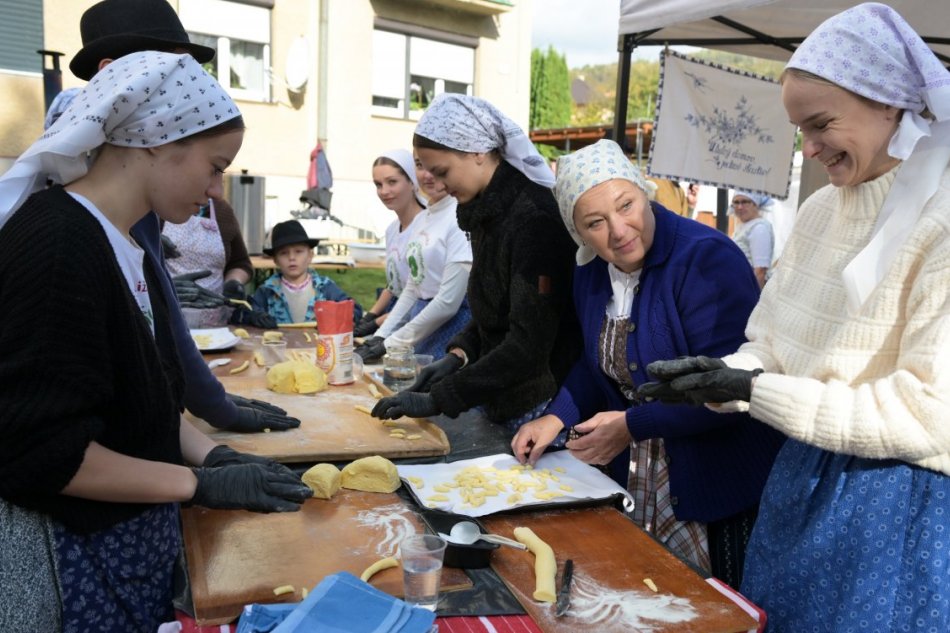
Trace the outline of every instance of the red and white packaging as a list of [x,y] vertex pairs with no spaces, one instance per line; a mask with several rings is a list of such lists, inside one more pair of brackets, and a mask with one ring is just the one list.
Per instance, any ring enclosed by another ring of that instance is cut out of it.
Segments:
[[316,301],[314,305],[314,314],[317,325],[316,363],[327,375],[329,384],[334,385],[350,384],[354,382],[353,367],[353,323],[354,303],[352,299],[340,302],[328,301]]

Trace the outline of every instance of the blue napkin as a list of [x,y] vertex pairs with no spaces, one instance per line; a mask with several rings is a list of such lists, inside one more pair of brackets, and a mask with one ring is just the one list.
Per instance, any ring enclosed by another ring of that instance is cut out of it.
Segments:
[[[327,577],[299,605],[251,605],[260,609],[244,612],[238,626],[238,633],[309,633],[317,630],[323,633],[428,633],[435,619],[435,613],[408,604],[376,589],[347,572],[341,572]],[[251,619],[259,619],[264,628],[257,628]],[[294,606],[293,610],[287,613],[286,606]],[[272,617],[265,623],[264,613]],[[249,628],[244,628],[246,615]],[[271,622],[280,621],[275,628]]]

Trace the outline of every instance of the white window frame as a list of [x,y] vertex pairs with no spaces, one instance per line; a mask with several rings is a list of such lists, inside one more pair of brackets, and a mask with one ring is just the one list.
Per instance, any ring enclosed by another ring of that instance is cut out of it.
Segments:
[[[234,99],[249,101],[272,102],[271,53],[271,12],[269,8],[224,0],[179,0],[179,15],[187,31],[217,39],[216,54],[213,62],[219,82]],[[230,86],[231,62],[231,44],[233,40],[262,45],[262,75],[260,79],[262,90],[247,89]]]
[[[446,81],[464,85],[466,94],[472,95],[474,91],[476,44],[448,34],[444,37],[433,36],[434,31],[419,29],[400,30],[388,24],[382,28],[378,23],[373,33],[372,67],[373,71],[371,100],[380,97],[394,99],[397,105],[388,106],[371,103],[371,111],[374,115],[414,120],[420,119],[424,110],[411,108],[411,87],[413,76],[421,76],[434,81],[433,98],[444,92]],[[392,73],[401,74],[401,85],[397,92]]]

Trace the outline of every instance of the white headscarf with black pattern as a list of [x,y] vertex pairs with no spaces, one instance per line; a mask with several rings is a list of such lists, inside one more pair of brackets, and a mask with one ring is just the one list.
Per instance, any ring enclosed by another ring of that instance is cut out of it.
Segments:
[[0,178],[0,229],[29,196],[44,187],[48,179],[57,184],[69,184],[87,173],[100,146],[106,144],[127,147],[155,147],[182,139],[240,116],[239,108],[215,80],[189,55],[149,51],[134,53],[117,59],[96,74],[49,129],[19,157],[12,167]]
[[471,153],[484,153],[497,149],[505,160],[532,181],[547,188],[554,187],[555,177],[546,160],[542,157],[521,128],[486,100],[461,94],[444,93],[435,98],[416,125],[415,134],[459,151]]
[[[842,277],[848,296],[849,311],[856,313],[884,277],[916,223],[923,208],[936,191],[950,160],[950,73],[908,23],[891,7],[877,3],[863,3],[829,18],[810,34],[792,56],[786,67],[804,70],[875,102],[886,104],[903,110],[899,127],[888,145],[889,156],[903,160],[880,211],[871,240],[843,271]],[[926,106],[934,120],[920,116]]]

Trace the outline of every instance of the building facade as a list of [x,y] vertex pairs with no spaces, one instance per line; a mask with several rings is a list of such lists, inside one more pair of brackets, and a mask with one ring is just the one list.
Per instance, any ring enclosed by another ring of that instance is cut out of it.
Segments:
[[[379,234],[394,215],[377,201],[371,178],[371,162],[384,150],[410,146],[415,122],[433,97],[442,92],[460,92],[487,98],[523,126],[527,125],[530,79],[530,40],[533,0],[171,0],[192,40],[218,49],[217,57],[207,65],[238,102],[248,126],[244,145],[229,173],[235,179],[243,171],[263,179],[265,229],[291,217],[291,212],[303,208],[298,196],[305,187],[311,152],[320,141],[334,173],[330,213],[344,223],[310,220],[307,231],[332,240]],[[38,49],[61,52],[62,88],[84,85],[68,70],[68,62],[81,47],[79,17],[96,0],[0,0],[0,91],[7,97],[0,101],[0,171],[5,170],[41,133],[45,110],[43,64]],[[46,56],[46,69],[52,68],[51,57]]]

